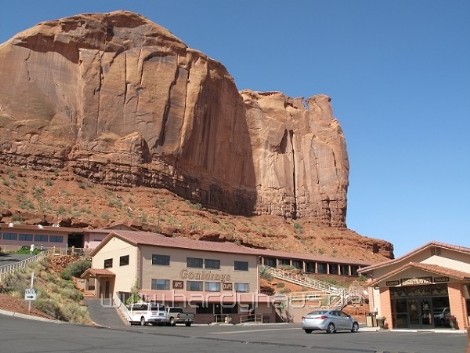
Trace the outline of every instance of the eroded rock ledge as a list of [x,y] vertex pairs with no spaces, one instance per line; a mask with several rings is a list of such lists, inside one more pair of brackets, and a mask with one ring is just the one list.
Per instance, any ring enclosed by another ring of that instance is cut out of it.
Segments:
[[110,185],[163,187],[185,198],[235,214],[250,215],[276,215],[288,218],[309,218],[321,224],[337,227],[345,227],[349,167],[345,139],[338,121],[333,117],[329,97],[322,95],[307,98],[290,98],[279,92],[238,91],[233,79],[222,64],[187,46],[166,29],[137,14],[121,11],[105,14],[86,14],[42,23],[17,35],[0,46],[0,136],[1,162],[45,170],[68,169],[93,181]]

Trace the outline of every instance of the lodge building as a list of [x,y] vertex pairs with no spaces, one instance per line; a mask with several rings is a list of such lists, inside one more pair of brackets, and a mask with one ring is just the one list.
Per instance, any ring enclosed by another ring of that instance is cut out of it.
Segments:
[[270,297],[259,293],[258,272],[259,256],[255,250],[232,243],[200,241],[183,238],[173,238],[147,232],[127,231],[112,231],[91,253],[93,266],[81,276],[94,286],[96,295],[102,298],[108,298],[117,294],[119,301],[124,301],[129,295],[132,288],[137,288],[140,295],[145,301],[153,301],[172,306],[182,306],[189,312],[195,312],[198,323],[208,323],[221,320],[228,315],[237,322],[245,315],[255,314],[261,316],[263,321],[272,323],[275,319],[274,303]]
[[368,277],[369,285],[369,299],[370,311],[385,319],[385,323],[388,328],[399,329],[405,328],[416,329],[443,329],[451,327],[462,329],[469,327],[470,321],[470,248],[446,244],[438,242],[431,242],[399,258],[359,269],[359,273]]
[[155,233],[119,230],[113,230],[90,254],[92,258],[92,267],[81,276],[87,280],[85,287],[94,289],[96,298],[113,298],[124,302],[134,287],[146,301],[154,301],[168,305],[184,306],[187,311],[196,313],[197,323],[208,323],[220,320],[229,314],[235,322],[241,322],[244,316],[252,313],[264,322],[273,322],[277,320],[276,305],[286,300],[285,296],[269,296],[259,292],[259,266],[264,265],[273,267],[290,266],[303,270],[309,269],[313,271],[322,267],[325,274],[334,273],[357,277],[356,269],[369,265],[365,262],[327,257],[316,257],[312,254],[295,254],[284,252],[251,248],[228,242],[215,242],[195,240],[181,237],[166,237]]

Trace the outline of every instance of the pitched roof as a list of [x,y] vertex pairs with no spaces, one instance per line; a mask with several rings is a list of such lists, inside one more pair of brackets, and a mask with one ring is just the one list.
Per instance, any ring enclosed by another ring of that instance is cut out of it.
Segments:
[[98,252],[111,238],[115,236],[135,246],[140,245],[145,245],[185,249],[217,252],[242,254],[259,256],[306,260],[342,264],[353,264],[366,266],[371,263],[359,260],[333,257],[321,256],[309,253],[293,253],[277,251],[266,249],[257,249],[239,245],[229,242],[222,242],[195,240],[184,237],[168,237],[155,233],[139,231],[110,230],[110,234],[91,252],[92,256]]
[[106,277],[114,277],[115,275],[113,272],[107,269],[101,269],[89,268],[79,277],[83,278],[87,278]]
[[367,285],[373,286],[382,281],[395,275],[403,272],[409,269],[414,268],[439,275],[440,276],[444,276],[452,278],[459,280],[466,280],[470,279],[470,273],[468,273],[432,264],[427,264],[412,262],[410,262],[376,279]]
[[470,256],[470,248],[466,247],[453,245],[435,241],[432,241],[398,258],[391,260],[386,261],[376,264],[368,266],[358,270],[359,273],[365,273],[375,269],[386,267],[390,265],[405,261],[417,253],[421,252],[428,248],[432,247],[436,247],[450,250],[462,253],[469,254]]
[[145,245],[165,247],[187,249],[218,252],[243,254],[250,255],[259,255],[254,249],[238,245],[234,243],[226,242],[218,242],[194,240],[183,237],[167,237],[154,233],[138,231],[111,230],[109,235],[91,252],[91,256],[95,254],[113,237],[119,238],[135,246],[140,245]]

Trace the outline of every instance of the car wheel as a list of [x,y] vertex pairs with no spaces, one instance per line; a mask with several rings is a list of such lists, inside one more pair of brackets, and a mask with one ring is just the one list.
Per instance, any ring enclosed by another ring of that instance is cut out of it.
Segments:
[[307,334],[311,334],[313,330],[311,329],[304,329],[304,330]]
[[352,326],[351,332],[355,333],[358,332],[359,328],[359,326],[357,322],[354,322]]
[[184,324],[188,327],[192,326],[191,325],[191,323],[189,322]]
[[145,326],[146,324],[145,318],[143,317],[141,317],[140,322],[141,326]]
[[335,331],[335,325],[333,323],[329,323],[327,328],[326,332],[330,334],[330,333],[334,333]]
[[170,326],[175,326],[176,324],[175,320],[172,316],[170,319],[169,325],[170,323]]

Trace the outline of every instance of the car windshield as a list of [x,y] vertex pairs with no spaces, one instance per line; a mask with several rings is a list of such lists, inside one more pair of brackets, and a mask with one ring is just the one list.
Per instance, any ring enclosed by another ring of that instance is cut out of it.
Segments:
[[328,311],[324,310],[316,310],[318,311],[313,311],[308,314],[309,315],[315,316],[318,315],[324,315],[328,313]]

